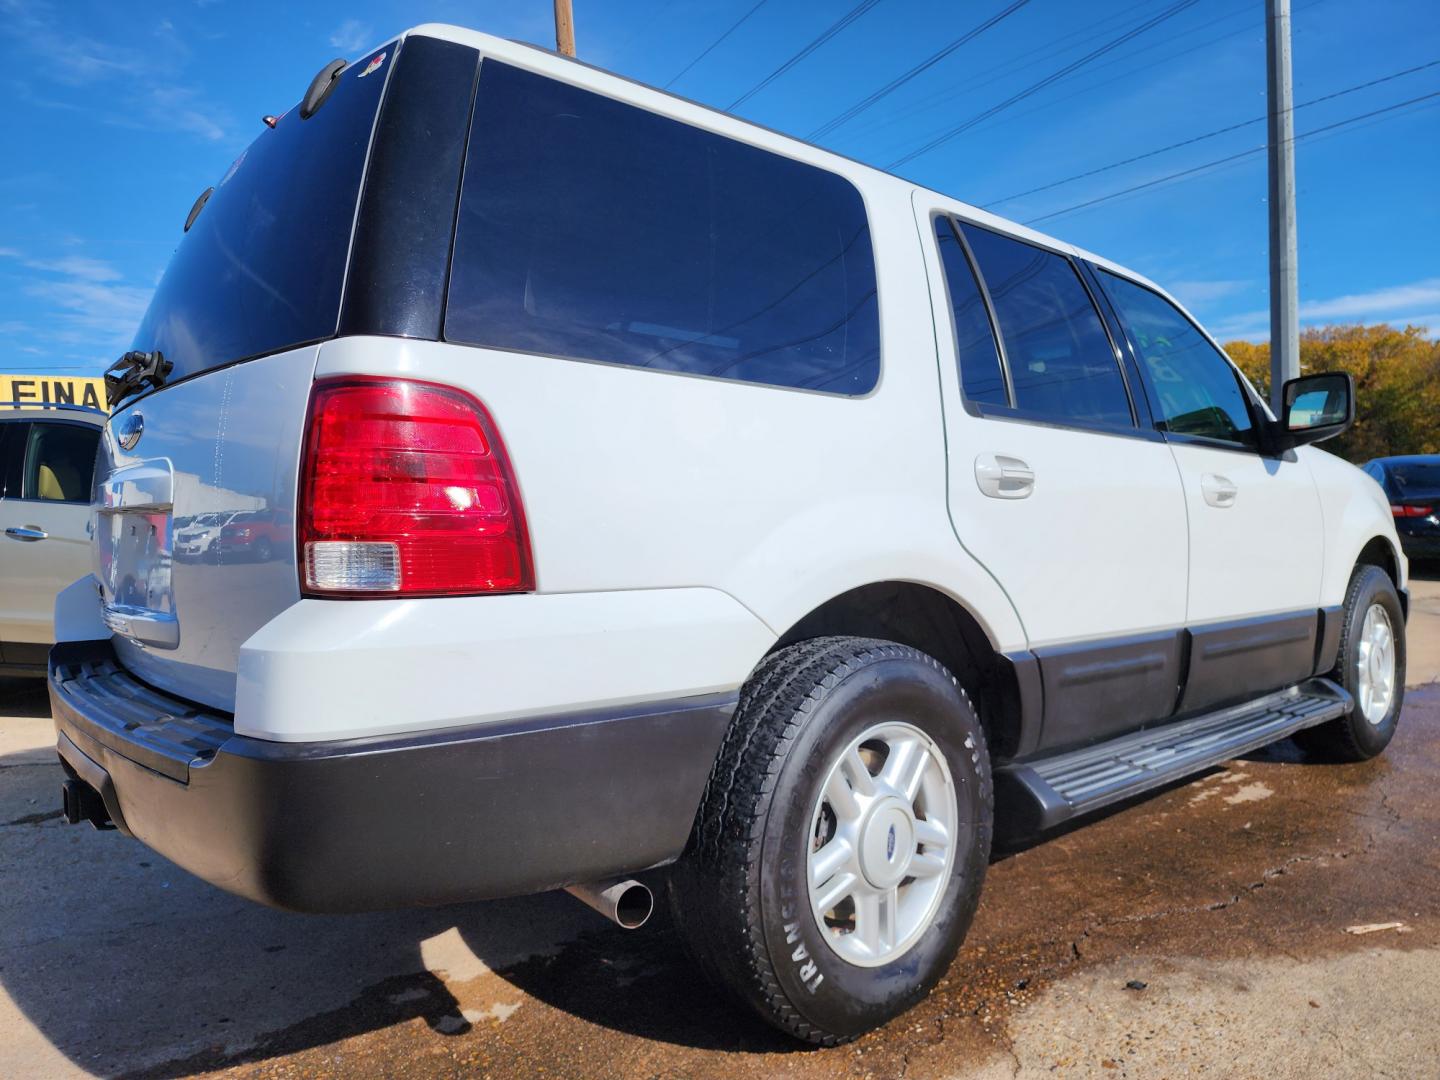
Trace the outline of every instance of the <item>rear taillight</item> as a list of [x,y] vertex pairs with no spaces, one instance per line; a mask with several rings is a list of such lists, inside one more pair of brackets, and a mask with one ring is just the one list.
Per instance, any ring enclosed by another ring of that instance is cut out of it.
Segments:
[[317,382],[312,396],[303,465],[299,539],[305,593],[326,596],[439,596],[530,591],[535,585],[522,504],[503,445],[490,415],[477,400],[456,389],[423,382],[362,377],[345,377]]
[[1432,506],[1399,505],[1391,504],[1392,517],[1399,518],[1421,518],[1429,516],[1433,510]]

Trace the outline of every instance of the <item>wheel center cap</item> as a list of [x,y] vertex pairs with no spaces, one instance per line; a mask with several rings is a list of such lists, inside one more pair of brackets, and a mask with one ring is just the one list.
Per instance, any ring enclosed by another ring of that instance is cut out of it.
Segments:
[[863,828],[859,855],[862,872],[869,883],[876,888],[888,888],[900,882],[905,876],[916,847],[913,819],[910,809],[899,799],[885,799],[872,810]]

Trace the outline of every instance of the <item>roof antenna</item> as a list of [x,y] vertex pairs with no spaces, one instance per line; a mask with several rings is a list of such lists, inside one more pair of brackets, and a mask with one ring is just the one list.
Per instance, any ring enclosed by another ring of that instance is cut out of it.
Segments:
[[267,114],[262,117],[262,121],[268,128],[273,129],[275,128],[278,122],[278,118],[276,116]]

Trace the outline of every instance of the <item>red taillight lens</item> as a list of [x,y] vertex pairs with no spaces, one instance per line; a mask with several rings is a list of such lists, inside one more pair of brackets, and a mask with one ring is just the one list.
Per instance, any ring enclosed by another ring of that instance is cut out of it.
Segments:
[[1421,518],[1429,516],[1432,512],[1433,508],[1429,506],[1403,505],[1391,504],[1392,517],[1399,518]]
[[431,596],[530,591],[534,580],[522,504],[502,442],[490,416],[477,400],[453,388],[406,380],[346,377],[317,383],[312,397],[303,468],[299,539],[305,593],[329,596]]

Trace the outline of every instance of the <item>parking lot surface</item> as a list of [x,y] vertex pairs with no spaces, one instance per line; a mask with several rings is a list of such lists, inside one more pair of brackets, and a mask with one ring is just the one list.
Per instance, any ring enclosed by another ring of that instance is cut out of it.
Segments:
[[945,981],[926,1002],[882,1031],[832,1051],[800,1048],[729,1006],[689,966],[664,916],[638,932],[621,932],[565,895],[370,916],[308,917],[266,910],[205,885],[128,838],[62,824],[48,706],[39,684],[0,681],[0,1076],[459,1076],[913,1077],[1429,1075],[1440,1050],[1440,682],[1440,579],[1416,579],[1409,639],[1411,688],[1397,737],[1383,758],[1360,766],[1315,763],[1286,742],[1017,851],[997,852],[973,932]]

